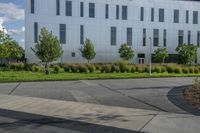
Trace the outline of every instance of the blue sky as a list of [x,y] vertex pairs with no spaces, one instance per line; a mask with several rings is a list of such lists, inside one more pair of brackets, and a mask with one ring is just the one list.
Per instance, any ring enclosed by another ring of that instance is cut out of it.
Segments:
[[21,46],[24,47],[24,33],[25,29],[24,24],[24,14],[25,0],[0,0],[0,30],[2,30],[3,26],[6,30],[6,33],[10,34],[16,41],[18,41]]

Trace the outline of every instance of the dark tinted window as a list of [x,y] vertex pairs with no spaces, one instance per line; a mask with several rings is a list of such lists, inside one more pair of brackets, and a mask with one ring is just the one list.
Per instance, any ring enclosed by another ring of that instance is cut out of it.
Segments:
[[31,4],[30,2],[31,6],[31,12],[33,15],[35,8],[34,10],[35,6],[35,1],[33,0],[31,0]]
[[193,11],[193,24],[198,24],[198,11]]
[[66,44],[66,24],[60,24],[60,43],[62,44]]
[[122,20],[127,20],[127,6],[122,6]]
[[192,43],[191,42],[191,31],[188,31],[188,44]]
[[184,42],[184,31],[183,30],[179,30],[178,33],[178,46],[182,45]]
[[166,47],[167,45],[167,31],[168,30],[164,29],[163,34],[163,46]]
[[159,9],[159,22],[164,22],[164,9]]
[[151,20],[153,23],[154,19],[154,8],[151,8]]
[[146,46],[146,29],[144,27],[143,32],[143,46]]
[[83,17],[84,17],[84,3],[82,2],[80,2],[80,16]]
[[197,31],[197,45],[199,48],[200,44],[200,31]]
[[186,22],[188,25],[189,21],[189,11],[187,9],[186,14]]
[[109,17],[109,5],[107,3],[105,6],[105,18],[108,19]]
[[153,42],[154,46],[159,46],[159,29],[154,29],[153,32],[153,39],[154,37]]
[[56,15],[60,15],[60,0],[56,0]]
[[116,8],[116,19],[119,19],[119,5],[117,5]]
[[111,45],[116,45],[116,41],[117,37],[116,39],[117,34],[116,31],[116,27],[111,27]]
[[94,18],[95,16],[95,3],[89,3],[89,16],[90,18]]
[[179,10],[174,10],[174,23],[179,23]]
[[127,28],[127,44],[130,46],[132,46],[132,28]]
[[82,24],[80,27],[80,44],[84,44],[84,26]]
[[66,16],[72,16],[72,1],[66,1]]
[[34,42],[37,43],[38,41],[38,23],[36,21],[34,24]]
[[140,20],[143,21],[144,21],[144,7],[141,7],[140,11],[141,9],[140,14]]

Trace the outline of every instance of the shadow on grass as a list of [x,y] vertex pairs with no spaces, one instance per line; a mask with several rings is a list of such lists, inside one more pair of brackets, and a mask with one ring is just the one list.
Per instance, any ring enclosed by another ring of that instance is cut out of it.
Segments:
[[176,87],[169,91],[167,96],[170,102],[171,102],[178,107],[187,112],[193,115],[200,116],[200,110],[190,104],[186,101],[185,100],[183,96],[183,93],[186,88],[190,86],[182,86],[180,87]]
[[112,127],[94,124],[76,121],[59,118],[43,116],[42,115],[38,115],[27,113],[13,111],[0,109],[0,131],[7,132],[14,132],[12,133],[18,132],[22,132],[25,130],[29,132],[30,132],[34,131],[43,133],[46,132],[56,132],[63,133],[72,132],[77,133],[75,132],[94,133],[141,133],[143,132],[134,131]]

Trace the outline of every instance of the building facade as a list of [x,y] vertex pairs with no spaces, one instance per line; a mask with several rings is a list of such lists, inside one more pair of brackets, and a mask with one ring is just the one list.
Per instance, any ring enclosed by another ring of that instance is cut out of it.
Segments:
[[148,63],[150,53],[159,47],[165,47],[168,49],[170,56],[170,60],[176,61],[176,47],[184,43],[187,44],[191,44],[200,45],[200,2],[167,0],[27,0],[26,4],[25,19],[25,25],[26,29],[25,34],[25,47],[27,62],[40,62],[34,54],[31,49],[38,40],[38,36],[42,27],[46,27],[50,31],[59,38],[64,53],[62,57],[59,61],[66,62],[76,62],[80,63],[85,61],[81,56],[79,49],[83,45],[86,38],[89,38],[94,44],[95,49],[97,53],[93,62],[114,62],[120,60],[118,50],[122,44],[126,43],[132,47],[135,52],[135,56],[132,62],[137,63]]

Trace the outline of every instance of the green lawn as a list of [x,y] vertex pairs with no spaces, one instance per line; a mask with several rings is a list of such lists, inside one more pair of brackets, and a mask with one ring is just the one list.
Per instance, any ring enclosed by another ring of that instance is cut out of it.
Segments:
[[[53,73],[49,75],[45,75],[44,73],[36,72],[38,73],[22,71],[18,72],[12,71],[1,71],[0,74],[0,81],[1,83],[6,82],[20,82],[39,81],[55,81],[74,80],[81,80],[104,79],[122,79],[141,78],[148,78],[150,74],[146,73],[64,73],[64,72],[57,74]],[[155,73],[150,77],[154,78],[159,77],[187,77],[200,76],[200,74],[171,74],[165,73],[159,74]]]

